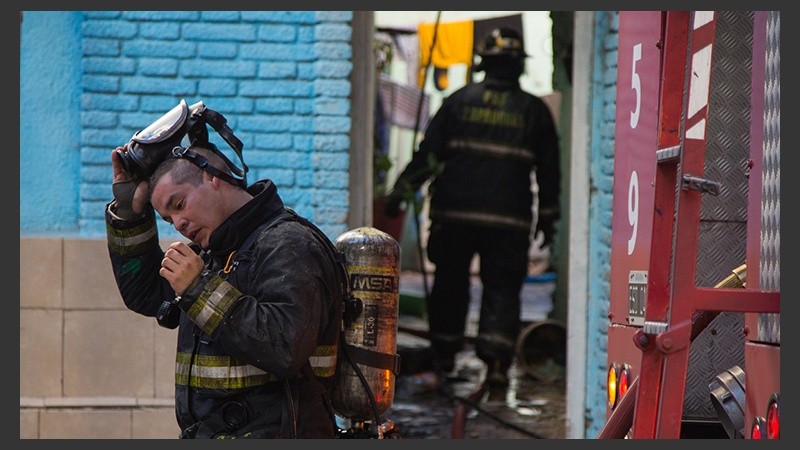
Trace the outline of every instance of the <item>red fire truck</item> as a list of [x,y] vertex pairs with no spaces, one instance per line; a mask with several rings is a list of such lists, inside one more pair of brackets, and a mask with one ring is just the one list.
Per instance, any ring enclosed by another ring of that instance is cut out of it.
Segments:
[[599,438],[708,438],[779,439],[780,433],[780,15],[778,11],[640,11],[620,13],[617,82],[608,350],[607,419]]

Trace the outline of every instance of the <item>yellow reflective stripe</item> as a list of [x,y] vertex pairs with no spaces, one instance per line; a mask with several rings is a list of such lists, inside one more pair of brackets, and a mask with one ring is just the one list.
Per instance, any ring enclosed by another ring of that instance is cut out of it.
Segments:
[[[256,376],[243,379],[223,379],[205,378],[192,374],[190,387],[214,389],[243,389],[257,386],[261,386],[271,382],[276,382],[277,378],[269,373],[262,376]],[[188,379],[188,375],[180,376],[176,373],[176,385],[184,386],[189,385]]]
[[309,359],[314,375],[320,377],[332,377],[335,373],[337,358],[337,353],[338,347],[335,345],[320,345],[315,348],[313,355]]
[[[277,377],[254,366],[240,363],[236,360],[227,356],[219,356],[197,355],[195,359],[195,365],[190,365],[190,353],[177,353],[176,358],[176,385],[189,385],[193,387],[227,389],[237,389],[263,385],[269,382],[277,381]],[[191,383],[188,379],[191,368]]]
[[336,356],[316,357],[312,356],[309,359],[313,372],[316,376],[323,377],[328,377],[333,376],[336,368],[336,362],[337,358]]
[[315,354],[308,358],[315,376],[322,377],[332,377],[335,373],[338,357],[336,352],[337,348],[336,346],[321,346],[317,347],[317,351],[322,347],[333,347],[333,353],[331,354],[320,355],[315,350]]
[[[189,385],[189,375],[191,370],[191,387],[231,389],[251,387],[261,385],[278,380],[276,376],[249,364],[244,364],[229,356],[217,355],[196,355],[194,365],[191,365],[191,353],[179,352],[176,356],[176,385]],[[321,345],[316,347],[309,361],[315,376],[322,377],[331,377],[335,374],[338,347],[334,345]]]
[[528,230],[531,224],[528,220],[517,217],[472,211],[459,211],[447,209],[448,210],[437,209],[432,216],[436,218],[449,218],[467,222],[478,222],[486,224],[503,225],[521,229]]
[[336,356],[338,349],[338,345],[318,345],[313,352],[312,356]]
[[153,219],[134,227],[122,229],[118,228],[114,228],[107,224],[107,238],[109,248],[115,253],[122,255],[140,253],[143,246],[157,240],[157,227],[154,218]]
[[197,300],[193,303],[188,312],[189,317],[207,334],[212,335],[217,326],[221,323],[227,310],[228,310],[235,300],[239,298],[241,294],[235,287],[218,276],[214,276],[207,284]]
[[525,148],[510,146],[496,143],[469,141],[462,139],[453,139],[448,144],[450,148],[465,150],[480,154],[495,156],[508,156],[527,161],[533,161],[533,154]]

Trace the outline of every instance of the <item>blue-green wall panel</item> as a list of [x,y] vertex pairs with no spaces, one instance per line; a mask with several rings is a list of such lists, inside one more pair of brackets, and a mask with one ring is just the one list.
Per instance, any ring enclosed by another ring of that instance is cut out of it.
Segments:
[[81,12],[40,11],[30,12],[25,11],[21,25],[20,84],[20,233],[29,235],[44,234],[69,234],[79,231],[80,141],[81,128],[80,115],[81,54]]
[[595,438],[606,423],[606,384],[607,366],[608,314],[610,306],[611,235],[612,221],[611,214],[612,206],[614,130],[616,103],[616,83],[617,65],[615,56],[618,46],[618,11],[600,11],[595,13],[595,25],[593,81],[591,99],[592,134],[590,146],[590,192],[589,231],[589,299],[587,311],[587,345],[588,349],[586,371],[586,409],[585,438]]

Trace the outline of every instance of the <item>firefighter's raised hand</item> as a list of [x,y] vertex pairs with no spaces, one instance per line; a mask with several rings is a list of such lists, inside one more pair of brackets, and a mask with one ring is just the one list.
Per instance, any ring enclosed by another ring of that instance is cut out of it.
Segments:
[[132,218],[142,213],[149,201],[149,186],[147,180],[139,180],[134,177],[124,170],[121,154],[127,151],[127,146],[121,146],[112,151],[112,165],[113,171],[112,190],[115,200],[115,206],[113,210],[115,214],[124,219]]

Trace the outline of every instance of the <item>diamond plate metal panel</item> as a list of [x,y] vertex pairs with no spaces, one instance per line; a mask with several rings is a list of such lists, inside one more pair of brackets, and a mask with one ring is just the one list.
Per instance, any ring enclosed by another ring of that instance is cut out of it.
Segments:
[[697,260],[698,273],[702,270],[702,278],[697,281],[697,286],[704,287],[713,287],[722,280],[730,275],[732,270],[744,263],[746,258],[746,249],[745,245],[747,234],[746,226],[738,222],[705,222],[700,224],[699,240],[698,244],[699,250]]
[[[754,13],[745,11],[722,11],[717,14],[716,34],[713,51],[705,161],[703,178],[720,183],[720,195],[703,194],[701,205],[698,250],[696,265],[696,286],[713,287],[745,261],[748,180],[746,174],[749,157],[753,28]],[[715,376],[735,365],[744,366],[743,313],[721,313],[691,344],[684,402],[684,419],[717,420],[718,416],[710,401],[708,386]]]
[[726,12],[718,12],[712,66],[704,173],[704,178],[721,183],[719,195],[704,194],[702,198],[701,221],[740,221],[746,227],[748,182],[746,171],[749,158],[750,140],[750,100],[751,92],[753,12]]
[[690,349],[690,369],[687,374],[685,398],[684,403],[684,419],[696,420],[707,419],[717,419],[718,416],[711,403],[709,385],[713,381],[715,376],[736,364],[743,368],[744,354],[744,335],[742,331],[744,323],[744,314],[725,312],[717,316],[706,329],[693,342]]
[[[780,291],[780,11],[770,11],[767,15],[767,25],[765,71],[764,152],[762,164],[762,205],[760,270],[760,284],[763,289],[774,291]],[[780,343],[780,314],[760,314],[757,334],[759,341]]]

